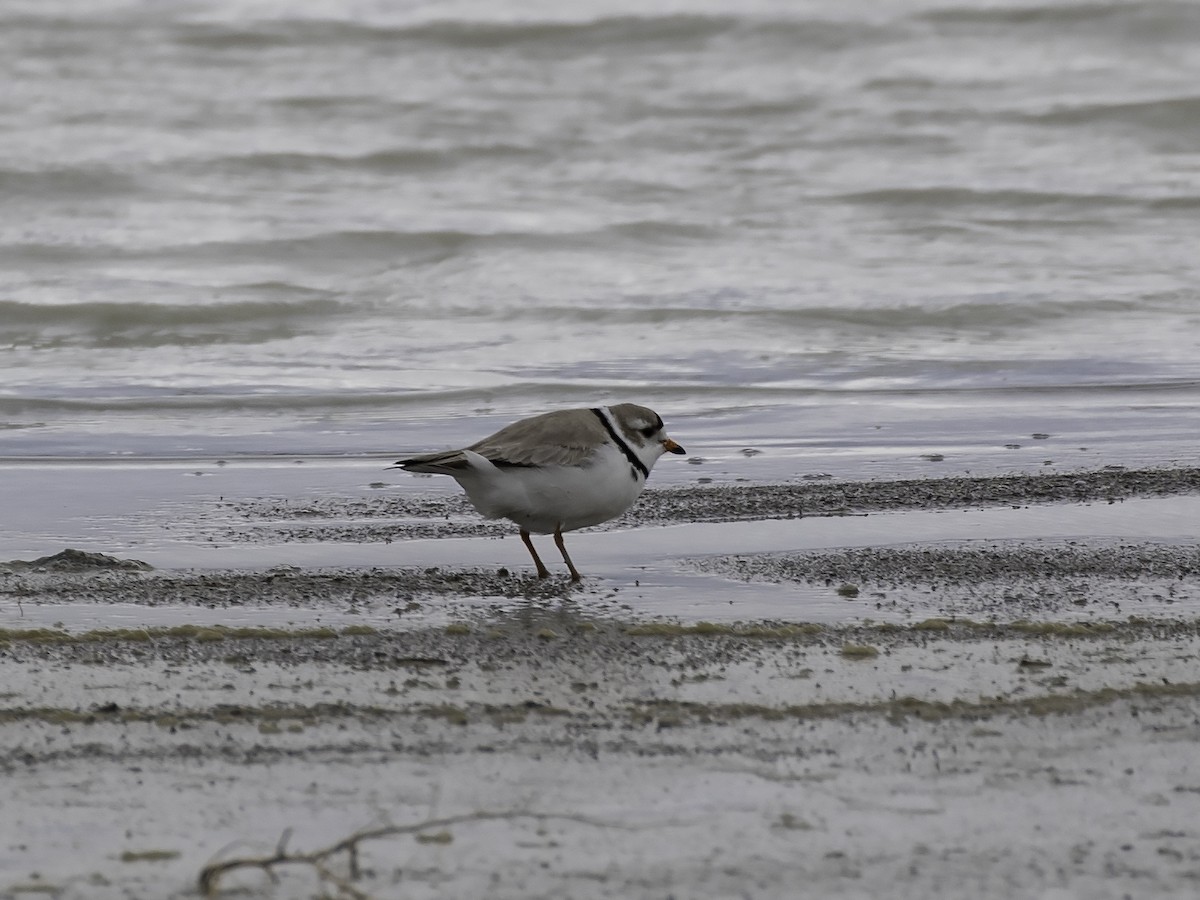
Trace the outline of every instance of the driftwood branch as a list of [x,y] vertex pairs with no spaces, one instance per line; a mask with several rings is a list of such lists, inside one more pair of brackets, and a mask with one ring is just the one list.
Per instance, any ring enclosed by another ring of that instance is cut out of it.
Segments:
[[[285,866],[308,866],[323,881],[333,886],[346,900],[370,900],[370,896],[349,883],[361,877],[358,862],[359,845],[366,841],[417,833],[434,828],[443,828],[471,822],[524,819],[549,820],[566,820],[599,827],[619,827],[614,824],[572,815],[519,812],[505,812],[479,812],[428,820],[408,825],[388,825],[358,831],[326,847],[308,852],[289,852],[287,846],[293,831],[289,828],[283,832],[272,855],[260,857],[241,857],[211,862],[202,869],[198,877],[198,889],[205,898],[215,898],[220,890],[219,883],[222,876],[237,869],[260,869],[273,880],[277,880],[276,869]],[[327,863],[341,854],[346,854],[349,865],[349,879],[340,877],[329,869]]]

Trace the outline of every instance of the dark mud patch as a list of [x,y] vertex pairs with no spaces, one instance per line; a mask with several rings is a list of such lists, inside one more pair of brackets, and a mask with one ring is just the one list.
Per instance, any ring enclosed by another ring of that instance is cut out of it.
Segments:
[[631,622],[591,615],[571,608],[513,610],[445,626],[399,631],[363,626],[340,628],[237,628],[213,626],[179,626],[139,629],[100,629],[74,634],[48,629],[0,630],[0,655],[13,659],[37,659],[66,664],[94,661],[97,648],[111,654],[113,662],[144,663],[148,652],[162,663],[181,665],[229,661],[232,648],[238,663],[340,663],[362,671],[401,669],[450,675],[467,664],[486,670],[510,669],[518,664],[549,677],[565,663],[601,672],[610,668],[667,667],[723,666],[746,661],[770,647],[823,650],[847,656],[846,647],[871,647],[885,654],[907,649],[934,654],[951,647],[1030,638],[1079,645],[1117,641],[1179,641],[1200,638],[1199,619],[1152,620],[1135,617],[1076,623],[1024,620],[1005,622],[931,618],[905,626],[888,623],[836,626],[779,621],[680,624]]
[[129,603],[150,606],[195,606],[213,608],[272,606],[316,608],[344,608],[362,605],[394,605],[402,612],[409,603],[435,596],[545,599],[566,597],[586,589],[560,578],[539,579],[510,573],[506,568],[452,570],[435,568],[302,570],[287,566],[263,572],[225,571],[190,572],[186,571],[145,572],[133,569],[45,571],[17,568],[0,585],[0,599],[49,603]]
[[[654,525],[852,515],[891,511],[1019,506],[1061,502],[1115,502],[1126,499],[1200,492],[1200,468],[1172,468],[1129,470],[1116,468],[1072,473],[837,483],[824,481],[760,485],[704,485],[646,490],[631,511],[597,528],[605,530]],[[217,541],[385,541],[422,538],[507,535],[515,530],[508,523],[483,521],[461,494],[448,496],[327,498],[298,501],[276,498],[223,501],[203,516],[206,539]]]
[[941,614],[1001,619],[1062,614],[1090,617],[1137,614],[1143,609],[1154,609],[1157,614],[1177,608],[1183,616],[1200,608],[1200,547],[1175,545],[1013,541],[973,545],[906,546],[772,554],[708,557],[688,563],[694,570],[738,580],[823,585],[847,601],[879,608],[924,609]]
[[1110,469],[1074,473],[859,482],[806,482],[797,484],[684,487],[646,492],[632,514],[644,523],[709,522],[755,519],[849,515],[889,511],[977,508],[1063,502],[1114,502],[1125,499],[1200,492],[1200,468],[1134,470]]
[[1085,545],[1072,542],[1060,544],[1005,542],[983,546],[889,547],[798,553],[708,558],[695,562],[696,569],[747,578],[762,578],[773,581],[844,582],[857,581],[890,584],[925,584],[945,586],[1022,578],[1052,579],[1085,576],[1125,579],[1152,577],[1184,580],[1200,578],[1200,547],[1145,544]]
[[153,567],[142,561],[134,559],[123,559],[102,553],[82,551],[70,547],[58,553],[38,558],[31,561],[16,560],[0,563],[0,571],[15,572],[33,571],[47,573],[78,573],[120,571],[151,571]]

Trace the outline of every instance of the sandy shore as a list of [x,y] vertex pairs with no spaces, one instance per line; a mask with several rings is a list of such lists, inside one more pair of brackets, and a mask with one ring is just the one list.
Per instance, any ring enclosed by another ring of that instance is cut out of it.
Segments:
[[[970,479],[697,487],[652,491],[614,531],[648,544],[699,523],[773,523],[868,514],[896,535],[887,545],[788,550],[786,537],[766,552],[688,554],[689,530],[671,544],[677,583],[539,582],[512,568],[471,565],[151,569],[112,559],[66,554],[0,566],[3,607],[0,769],[10,776],[0,834],[0,897],[193,897],[206,864],[272,856],[289,828],[288,853],[321,851],[365,828],[354,867],[347,853],[275,862],[276,885],[256,866],[213,870],[206,886],[219,896],[470,897],[1193,897],[1200,888],[1200,773],[1191,750],[1200,734],[1200,556],[1194,542],[1105,534],[961,541],[959,518],[943,519],[943,540],[912,540],[904,524],[934,510],[1037,509],[1064,519],[1098,505],[1153,517],[1156,503],[1190,503],[1200,488],[1200,469],[1169,469]],[[489,533],[451,496],[220,499],[177,526],[230,546],[437,540]],[[699,591],[710,605],[760,589],[774,599],[823,593],[843,620],[795,615],[712,620],[674,616],[666,600]],[[117,626],[55,626],[53,616],[118,609],[135,611]]]

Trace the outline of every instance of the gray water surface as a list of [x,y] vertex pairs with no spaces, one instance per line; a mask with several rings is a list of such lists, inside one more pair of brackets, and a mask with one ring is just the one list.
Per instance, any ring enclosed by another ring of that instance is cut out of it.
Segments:
[[85,2],[7,2],[0,12],[0,131],[0,456],[36,458],[387,453],[466,443],[512,418],[561,406],[631,399],[651,405],[694,443],[768,444],[807,467],[870,474],[865,458],[897,472],[924,453],[944,453],[959,468],[1037,467],[1002,450],[1047,432],[1101,464],[1193,456],[1200,387],[1200,6],[1186,2],[707,2],[449,3]]

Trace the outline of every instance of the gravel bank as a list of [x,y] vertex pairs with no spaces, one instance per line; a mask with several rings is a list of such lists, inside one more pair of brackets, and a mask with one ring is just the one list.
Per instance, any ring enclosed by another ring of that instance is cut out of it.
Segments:
[[[864,514],[874,512],[1105,501],[1200,492],[1200,468],[1184,467],[1139,470],[1113,469],[1056,474],[866,482],[811,481],[766,485],[707,485],[662,489],[648,488],[629,513],[599,528],[607,530],[653,525]],[[420,497],[328,498],[298,503],[276,497],[224,502],[204,514],[201,525],[209,538],[234,541],[386,541],[429,537],[496,536],[513,533],[509,523],[483,521],[460,494]]]

